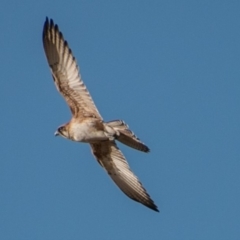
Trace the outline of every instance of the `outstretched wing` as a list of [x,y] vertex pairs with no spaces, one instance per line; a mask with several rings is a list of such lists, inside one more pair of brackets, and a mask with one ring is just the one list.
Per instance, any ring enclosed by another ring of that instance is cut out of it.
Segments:
[[118,148],[115,142],[109,141],[106,141],[98,143],[91,143],[92,152],[102,167],[104,167],[107,172],[112,179],[116,184],[127,196],[136,201],[156,211],[159,211],[157,207],[144,188],[138,179],[131,170],[125,158],[121,152]]
[[74,117],[79,117],[77,118],[86,117],[92,117],[102,119],[87,89],[82,80],[77,63],[69,47],[62,34],[59,30],[57,25],[54,24],[53,20],[49,21],[47,17],[43,29],[43,44],[45,52],[52,74],[55,84],[58,90],[66,100],[69,106]]

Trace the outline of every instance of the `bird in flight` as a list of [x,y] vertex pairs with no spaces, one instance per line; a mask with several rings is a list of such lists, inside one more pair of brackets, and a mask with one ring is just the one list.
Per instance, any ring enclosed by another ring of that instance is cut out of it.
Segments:
[[115,140],[119,141],[124,144],[132,148],[145,152],[149,152],[149,148],[143,143],[136,136],[122,120],[116,120],[108,122],[104,122],[89,93],[82,80],[76,60],[73,55],[72,52],[57,25],[51,18],[50,22],[47,17],[43,29],[43,44],[47,60],[50,67],[53,79],[57,89],[61,94],[68,104],[72,114],[72,119],[66,124],[59,127],[55,133],[56,137],[59,135],[72,141],[90,143],[92,153],[98,162],[105,170],[119,188],[130,198],[146,206],[155,211],[159,211],[157,207],[134,173],[131,170],[124,156],[117,146]]

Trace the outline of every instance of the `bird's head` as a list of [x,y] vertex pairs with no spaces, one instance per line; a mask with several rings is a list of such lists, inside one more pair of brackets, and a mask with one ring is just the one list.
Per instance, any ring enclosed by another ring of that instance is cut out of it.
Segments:
[[54,134],[56,136],[61,136],[65,138],[69,138],[69,135],[68,130],[66,125],[61,125],[63,126],[60,126]]

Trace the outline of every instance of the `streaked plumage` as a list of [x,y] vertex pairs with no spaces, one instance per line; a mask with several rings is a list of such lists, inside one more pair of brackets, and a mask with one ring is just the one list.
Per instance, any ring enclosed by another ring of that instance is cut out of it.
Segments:
[[149,148],[145,144],[140,141],[123,121],[119,120],[104,122],[95,105],[87,89],[82,80],[77,63],[67,43],[64,39],[62,34],[52,20],[49,21],[47,17],[44,25],[43,32],[43,43],[45,52],[55,84],[58,90],[67,102],[72,113],[72,118],[69,123],[59,127],[55,135],[60,135],[68,139],[79,142],[85,142],[90,144],[93,154],[102,167],[106,170],[109,175],[119,188],[128,196],[134,200],[158,212],[157,207],[152,200],[138,179],[130,169],[126,160],[114,141],[117,140],[131,147],[144,152],[149,152]]

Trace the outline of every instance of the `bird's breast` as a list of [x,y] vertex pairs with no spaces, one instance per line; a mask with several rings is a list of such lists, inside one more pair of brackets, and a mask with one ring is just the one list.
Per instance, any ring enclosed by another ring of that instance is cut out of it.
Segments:
[[70,135],[72,140],[74,141],[81,142],[85,142],[89,143],[106,140],[108,139],[104,131],[103,125],[101,122],[94,120],[96,119],[91,119],[87,120],[86,118],[86,120],[79,123],[72,123],[70,127]]

